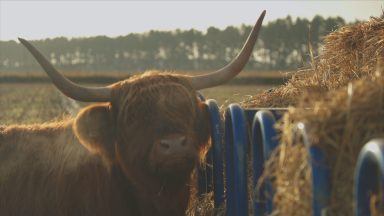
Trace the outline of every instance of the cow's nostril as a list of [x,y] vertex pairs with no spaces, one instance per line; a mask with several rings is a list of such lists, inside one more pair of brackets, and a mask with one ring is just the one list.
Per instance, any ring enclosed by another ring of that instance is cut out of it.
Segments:
[[180,140],[181,147],[182,146],[186,146],[186,138],[184,137],[183,136]]
[[181,152],[185,151],[186,148],[188,144],[187,140],[185,136],[176,138],[168,139],[164,139],[159,142],[158,146],[159,150],[163,153],[169,154],[172,153]]

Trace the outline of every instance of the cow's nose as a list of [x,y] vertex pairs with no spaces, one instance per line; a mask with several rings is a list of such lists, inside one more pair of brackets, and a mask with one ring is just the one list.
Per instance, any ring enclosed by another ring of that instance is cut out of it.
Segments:
[[187,141],[185,136],[181,136],[181,137],[166,139],[162,139],[159,144],[160,150],[162,153],[167,154],[171,154],[185,151],[187,148]]

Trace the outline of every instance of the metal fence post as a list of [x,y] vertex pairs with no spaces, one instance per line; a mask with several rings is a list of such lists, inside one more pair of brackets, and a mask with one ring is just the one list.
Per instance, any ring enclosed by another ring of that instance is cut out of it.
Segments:
[[243,216],[248,215],[248,206],[247,183],[247,150],[248,140],[247,121],[243,109],[237,104],[231,104],[226,111],[225,120],[225,139],[226,183],[226,215],[231,216]]
[[223,175],[224,171],[223,158],[223,150],[224,146],[223,128],[222,122],[220,117],[220,113],[219,109],[215,100],[206,101],[210,115],[211,127],[212,156],[213,174],[213,182],[214,200],[214,204],[215,208],[219,207],[223,204],[224,200],[224,182]]
[[[356,203],[355,212],[356,216],[363,216],[371,215],[370,203],[371,195],[376,194],[380,196],[383,196],[384,188],[384,139],[373,139],[366,144],[361,151],[359,155],[355,173],[355,179],[354,198]],[[383,200],[384,196],[379,198]],[[381,202],[380,205],[384,205]]]
[[331,187],[330,182],[330,169],[326,163],[326,158],[324,153],[322,149],[317,146],[311,144],[309,140],[308,134],[307,134],[305,125],[302,122],[297,125],[298,132],[302,140],[308,151],[310,158],[309,157],[312,173],[312,185],[313,197],[312,201],[313,215],[318,216],[326,215],[330,200]]
[[[273,150],[277,147],[278,143],[276,129],[274,128],[275,120],[273,113],[267,110],[259,110],[255,115],[253,119],[252,126],[251,144],[253,173],[253,186],[256,186],[262,174],[264,169],[265,161],[268,160]],[[263,215],[272,213],[273,207],[273,190],[271,182],[267,179],[261,186],[258,191],[257,196],[254,202],[254,216]]]

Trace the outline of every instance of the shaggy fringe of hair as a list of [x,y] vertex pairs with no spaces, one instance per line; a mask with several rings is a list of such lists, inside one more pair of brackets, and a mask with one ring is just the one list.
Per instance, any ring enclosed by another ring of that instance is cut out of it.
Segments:
[[28,131],[39,131],[44,129],[48,131],[55,130],[59,130],[62,128],[66,128],[73,123],[73,117],[69,116],[70,115],[66,115],[61,117],[47,122],[30,124],[18,124],[4,125],[0,125],[0,134],[2,130],[3,131],[17,129],[24,129]]

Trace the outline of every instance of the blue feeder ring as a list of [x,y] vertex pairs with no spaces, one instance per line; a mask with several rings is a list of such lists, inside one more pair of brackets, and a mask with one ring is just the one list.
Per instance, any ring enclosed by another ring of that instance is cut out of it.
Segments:
[[[383,196],[384,192],[383,188],[384,186],[384,139],[373,139],[364,146],[359,155],[355,173],[355,181],[354,196],[356,204],[355,215],[358,216],[362,216],[371,215],[370,202],[371,196],[374,194]],[[380,198],[383,200],[384,196]]]

